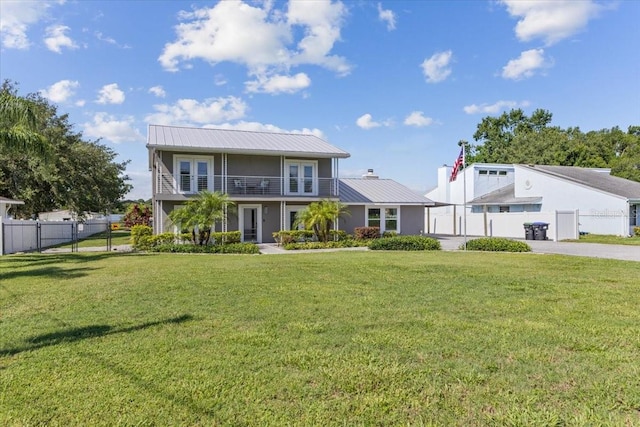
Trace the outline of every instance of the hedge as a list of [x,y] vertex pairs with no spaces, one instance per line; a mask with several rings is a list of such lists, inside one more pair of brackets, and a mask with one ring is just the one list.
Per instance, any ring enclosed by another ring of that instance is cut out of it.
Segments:
[[372,240],[368,245],[370,250],[393,250],[410,251],[433,250],[440,250],[441,246],[439,241],[433,238],[422,236],[394,236],[392,237],[384,237]]
[[[467,250],[482,251],[492,251],[515,252],[531,252],[531,247],[525,242],[513,240],[505,238],[492,237],[480,238],[467,241]],[[464,249],[464,243],[460,245],[459,249]]]
[[205,245],[183,244],[174,244],[162,244],[151,248],[150,251],[154,252],[171,253],[197,253],[220,254],[259,254],[260,251],[257,245],[253,243],[232,243],[221,245]]

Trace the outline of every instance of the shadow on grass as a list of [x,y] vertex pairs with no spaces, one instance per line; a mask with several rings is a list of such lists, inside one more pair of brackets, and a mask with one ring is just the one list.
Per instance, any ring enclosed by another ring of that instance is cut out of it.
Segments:
[[25,345],[13,348],[0,349],[0,356],[11,356],[22,352],[35,350],[46,347],[88,339],[106,336],[133,332],[160,325],[171,324],[179,324],[193,319],[193,316],[187,314],[154,322],[149,322],[134,326],[122,328],[114,328],[108,325],[92,325],[83,327],[67,329],[51,333],[39,335],[24,340]]

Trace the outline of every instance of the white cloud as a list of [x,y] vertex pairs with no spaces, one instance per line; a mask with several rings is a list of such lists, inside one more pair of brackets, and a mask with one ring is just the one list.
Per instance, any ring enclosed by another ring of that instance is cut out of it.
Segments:
[[510,60],[503,68],[502,73],[502,77],[506,79],[519,80],[526,78],[532,77],[536,71],[545,68],[547,68],[552,64],[544,59],[544,49],[530,49],[532,50],[523,51],[519,58]]
[[99,104],[121,104],[125,101],[125,96],[124,92],[119,89],[117,83],[114,83],[103,86],[99,93],[99,98],[95,101]]
[[214,84],[217,86],[222,86],[227,84],[227,80],[225,79],[224,75],[220,74],[216,74],[214,77]]
[[[246,65],[248,74],[255,80],[247,82],[247,86],[254,88],[257,81],[260,91],[266,91],[259,82],[277,81],[293,67],[300,65],[315,65],[323,67],[342,75],[349,74],[351,67],[344,58],[331,54],[334,44],[340,40],[340,33],[347,10],[341,1],[319,0],[315,1],[289,1],[287,10],[272,10],[272,1],[261,2],[262,7],[236,1],[223,1],[210,8],[203,8],[190,12],[181,12],[180,17],[183,22],[176,26],[176,41],[166,44],[158,60],[166,70],[175,72],[182,68],[188,68],[193,60],[203,60],[213,65],[225,61]],[[293,86],[298,87],[304,82],[297,80]],[[238,28],[250,28],[252,31],[238,31]],[[292,93],[291,89],[283,92]]]
[[62,25],[55,25],[47,27],[46,32],[47,37],[45,37],[44,42],[48,49],[52,51],[60,54],[63,46],[70,49],[77,49],[78,45],[69,37],[65,33],[71,29],[69,27]]
[[156,112],[146,116],[145,121],[149,123],[169,125],[203,125],[219,123],[231,120],[237,120],[244,117],[248,107],[242,99],[232,96],[224,98],[215,98],[207,99],[202,102],[192,99],[181,99],[172,105],[167,104],[153,105]]
[[422,63],[423,72],[426,78],[427,82],[436,83],[443,81],[450,75],[452,71],[450,67],[450,64],[452,60],[452,51],[448,49],[448,51],[436,53]]
[[2,0],[1,5],[2,10],[0,14],[0,36],[2,43],[2,47],[16,49],[29,49],[30,43],[27,34],[28,27],[38,22],[45,17],[48,9],[56,2],[52,1],[12,1]]
[[61,80],[53,84],[46,89],[40,90],[41,95],[45,98],[57,103],[61,103],[65,102],[75,94],[75,90],[79,85],[78,81],[65,80]]
[[396,26],[395,27],[396,21],[396,17],[395,13],[391,10],[383,10],[380,2],[377,6],[378,12],[378,16],[380,21],[386,22],[387,26],[387,30],[390,31],[395,30]]
[[84,131],[84,135],[93,138],[101,138],[114,143],[144,141],[145,137],[134,127],[135,119],[132,117],[125,117],[119,120],[113,116],[103,112],[99,112],[94,115],[92,122],[83,123]]
[[382,124],[374,121],[371,114],[367,113],[360,117],[356,120],[356,124],[361,128],[366,130],[382,126]]
[[153,94],[157,97],[162,98],[166,97],[166,92],[163,88],[163,87],[159,85],[157,86],[151,87],[148,91],[148,92]]
[[584,29],[590,20],[598,15],[603,7],[591,0],[562,0],[546,1],[500,0],[506,7],[511,16],[519,18],[515,28],[516,35],[520,41],[529,41],[535,39],[543,39],[548,46],[569,37]]
[[310,86],[311,82],[310,78],[304,73],[299,73],[293,76],[277,75],[269,77],[258,77],[257,80],[245,82],[246,87],[248,92],[259,93],[259,92],[272,94],[283,93],[295,93]]
[[482,104],[478,105],[474,104],[464,107],[463,109],[466,114],[496,114],[501,112],[507,109],[510,109],[529,106],[530,102],[526,101],[519,102],[515,101],[511,101],[501,100],[493,104]]
[[414,111],[406,117],[404,121],[404,125],[411,126],[419,127],[423,127],[428,126],[434,123],[433,119],[429,117],[425,117],[423,111]]
[[135,200],[141,199],[146,200],[151,199],[151,191],[152,193],[151,184],[152,180],[150,171],[142,169],[138,170],[127,169],[125,173],[129,178],[128,182],[133,187],[130,192],[125,195],[124,199]]

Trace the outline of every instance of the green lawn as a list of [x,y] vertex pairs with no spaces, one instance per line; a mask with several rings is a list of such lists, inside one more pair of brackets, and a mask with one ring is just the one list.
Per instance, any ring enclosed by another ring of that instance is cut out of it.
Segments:
[[[106,247],[107,243],[107,236],[106,232],[101,232],[81,240],[77,243],[79,248],[96,247]],[[112,241],[112,246],[125,245],[130,244],[130,231],[120,230],[111,231]],[[71,248],[73,244],[69,243],[58,245],[54,247],[58,248]]]
[[241,425],[285,425],[342,426],[346,425],[529,426],[640,426],[640,263],[553,255],[446,252],[345,252],[271,255],[152,255],[95,253],[6,256],[0,258],[0,425]]
[[585,235],[581,235],[578,240],[565,240],[568,242],[593,243],[611,244],[628,245],[640,245],[640,237],[636,236],[632,237],[621,237],[619,236],[607,235],[587,234]]

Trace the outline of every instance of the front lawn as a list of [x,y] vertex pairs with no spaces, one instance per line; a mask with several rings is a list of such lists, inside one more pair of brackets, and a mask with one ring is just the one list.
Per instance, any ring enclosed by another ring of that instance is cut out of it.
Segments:
[[0,425],[420,425],[467,426],[504,425],[623,426],[640,424],[640,315],[638,295],[640,263],[555,255],[446,252],[344,252],[259,255],[124,254],[95,253],[5,256],[0,258]]
[[568,242],[593,243],[609,244],[628,245],[633,245],[640,246],[640,237],[636,236],[632,237],[622,237],[618,236],[608,235],[587,234],[585,235],[581,235],[578,240],[564,240]]

